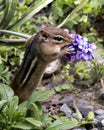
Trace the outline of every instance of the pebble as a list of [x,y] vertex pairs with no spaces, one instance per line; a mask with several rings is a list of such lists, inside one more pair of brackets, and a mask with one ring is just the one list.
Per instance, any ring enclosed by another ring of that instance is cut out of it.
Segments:
[[78,108],[83,107],[81,106],[86,107],[88,106],[88,104],[84,99],[80,99],[77,103]]
[[80,112],[81,112],[84,117],[87,117],[89,112],[93,110],[92,109],[83,107],[80,107],[78,108]]
[[58,102],[60,103],[58,104],[62,104],[66,103],[68,105],[72,104],[74,99],[73,98],[72,96],[66,96]]
[[100,121],[102,122],[101,123],[104,128],[104,119]]
[[94,123],[95,127],[99,128],[97,129],[102,129],[102,124],[98,119],[94,119]]
[[72,117],[72,112],[70,108],[69,108],[67,104],[63,104],[60,108],[60,111],[64,112],[67,117]]
[[100,121],[104,119],[104,114],[100,115],[97,115],[96,118],[97,119]]
[[78,108],[84,107],[82,108],[88,108],[92,110],[93,110],[93,106],[92,105],[88,105],[88,102],[86,100],[82,99],[80,99],[77,103]]
[[[90,130],[100,130],[100,129],[97,128],[94,128]],[[101,130],[102,130],[102,129]]]
[[103,109],[99,109],[95,111],[95,114],[99,115],[104,114],[104,110]]
[[78,128],[71,129],[74,130],[86,130],[86,128],[82,127]]
[[100,94],[99,99],[103,101],[104,101],[104,92]]

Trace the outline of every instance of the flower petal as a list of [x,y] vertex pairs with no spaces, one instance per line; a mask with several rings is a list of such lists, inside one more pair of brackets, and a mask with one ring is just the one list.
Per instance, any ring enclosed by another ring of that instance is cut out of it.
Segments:
[[94,57],[93,56],[93,52],[96,48],[96,46],[93,42],[92,45],[89,40],[88,39],[88,38],[80,36],[82,35],[76,34],[70,34],[68,30],[69,29],[65,29],[66,32],[74,39],[73,44],[72,42],[69,46],[70,48],[70,46],[75,49],[70,50],[72,51],[68,50],[70,51],[69,54],[64,55],[63,57],[64,59],[72,62],[85,61],[91,61]]

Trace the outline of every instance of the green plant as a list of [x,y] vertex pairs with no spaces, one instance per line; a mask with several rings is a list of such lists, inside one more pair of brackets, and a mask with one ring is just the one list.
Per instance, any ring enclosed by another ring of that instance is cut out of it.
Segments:
[[91,78],[90,73],[91,69],[90,65],[89,67],[87,62],[80,62],[76,64],[76,73],[75,71],[76,75],[80,78],[79,79],[83,80],[81,79],[85,80],[83,79],[87,79]]
[[[104,66],[103,62],[101,62],[100,60],[100,64],[98,60],[95,59],[92,63],[92,74],[91,75],[94,81],[99,81],[102,76],[103,78],[104,74]],[[101,57],[102,61],[104,60],[103,58],[102,58]]]
[[66,90],[70,89],[69,90],[73,89],[73,86],[71,84],[62,84],[64,85],[59,85],[55,87],[56,92],[61,92],[65,90]]
[[0,76],[1,82],[8,84],[10,84],[10,80],[11,72],[10,72],[8,67],[5,68],[1,63],[0,66]]
[[54,92],[50,91],[40,90],[33,93],[31,97],[30,97],[28,101],[26,101],[21,104],[19,104],[19,101],[17,96],[13,96],[13,90],[8,86],[4,84],[1,84],[0,87],[0,128],[6,129],[10,130],[14,128],[27,129],[33,129],[33,128],[37,130],[38,129],[42,129],[42,125],[43,115],[40,103],[39,102],[39,101],[43,101],[47,99],[54,94],[52,93]]
[[[18,47],[4,47],[0,46],[0,104],[0,129],[5,129],[9,130],[18,129],[23,129],[45,130],[43,129],[50,130],[58,130],[62,129],[64,130],[73,128],[78,126],[87,124],[92,122],[94,118],[94,113],[92,112],[89,113],[87,119],[82,119],[82,115],[76,106],[75,108],[77,115],[77,119],[73,118],[68,118],[64,116],[54,115],[50,115],[50,113],[44,114],[42,111],[42,107],[40,102],[46,100],[55,93],[53,91],[41,90],[36,91],[26,102],[19,104],[18,97],[14,95],[12,89],[8,86],[10,82],[11,73],[15,71],[19,65],[22,59],[24,48],[24,46],[19,46],[20,45],[24,45],[26,39],[30,37],[33,33],[37,31],[38,26],[44,21],[48,21],[55,26],[61,27],[63,26],[69,28],[73,32],[80,33],[88,37],[91,41],[97,44],[101,43],[103,40],[97,36],[96,30],[92,26],[93,19],[89,16],[93,15],[96,16],[102,13],[102,8],[104,5],[104,0],[94,1],[96,0],[61,0],[63,1],[57,0],[42,0],[44,1],[38,0],[26,0],[22,3],[19,3],[19,0],[0,0],[0,17],[1,15],[0,23],[0,45],[8,45],[13,46],[17,45]],[[91,62],[90,67],[86,62],[81,62],[75,65],[75,71],[73,65],[70,69],[75,72],[71,75],[67,75],[70,73],[69,66],[65,67],[64,65],[64,77],[70,81],[70,82],[74,82],[76,77],[81,80],[88,80],[86,79],[99,80],[104,74],[104,65],[99,63],[97,60]],[[55,88],[56,92],[60,92],[64,90],[70,89],[70,85],[64,84],[66,85],[60,85]],[[24,39],[18,39],[17,37],[26,38]],[[43,7],[48,10],[44,12]],[[48,4],[50,4],[48,9]]]
[[62,129],[63,130],[70,129],[76,127],[80,125],[83,125],[88,123],[92,123],[93,119],[93,113],[89,113],[88,117],[85,121],[85,118],[82,122],[82,116],[77,107],[75,107],[78,118],[79,119],[64,117],[66,116],[61,116],[61,117],[57,115],[56,116],[48,114],[44,114],[42,111],[42,107],[40,103],[40,101],[43,101],[47,99],[54,94],[54,92],[49,90],[39,90],[33,93],[31,97],[26,101],[20,104],[17,96],[14,96],[13,90],[8,86],[4,84],[1,84],[0,87],[0,129],[5,129],[10,130],[17,129],[21,129],[32,130],[30,129],[39,130],[44,130],[44,128],[47,130],[58,130]]
[[[46,1],[48,0],[38,1],[36,3],[36,5],[35,5],[28,10],[28,6],[27,1],[22,4],[21,3],[20,4],[18,0],[14,1],[15,0],[6,0],[2,2],[2,6],[3,5],[5,4],[5,8],[3,8],[3,14],[4,12],[3,17],[3,18],[1,22],[0,27],[4,29],[4,28],[9,29],[7,28],[12,29],[15,27],[19,26],[24,23],[28,20],[35,14],[38,12],[47,5],[53,1],[54,0]],[[15,16],[13,21],[13,17],[15,12],[16,12],[16,18]],[[29,4],[30,2],[30,6],[32,4],[30,0]],[[8,24],[11,22],[11,25]],[[16,11],[19,11],[19,13],[17,12]],[[19,6],[16,5],[19,4]],[[13,15],[10,15],[11,14]]]

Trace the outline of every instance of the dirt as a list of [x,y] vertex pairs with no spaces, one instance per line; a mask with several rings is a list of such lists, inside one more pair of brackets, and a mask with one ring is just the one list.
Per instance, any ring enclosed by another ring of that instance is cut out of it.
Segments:
[[[69,89],[62,91],[59,93],[55,91],[55,94],[48,100],[44,102],[43,103],[43,111],[46,112],[51,112],[51,114],[58,114],[60,111],[60,107],[63,106],[61,105],[65,103],[69,104],[67,105],[71,107],[73,106],[73,102],[79,107],[83,106],[91,109],[94,111],[100,109],[104,109],[104,99],[103,101],[99,99],[99,96],[101,91],[101,87],[100,83],[97,83],[93,85],[87,88],[86,88],[83,86],[73,84],[74,88],[73,89]],[[51,90],[55,90],[55,87],[58,87],[56,86],[60,84],[63,85],[61,84],[71,83],[65,79],[66,80],[61,79],[57,81],[56,79],[57,79],[57,74],[55,79],[52,78],[44,79],[42,82],[41,88],[42,87],[45,89]],[[79,83],[80,85],[80,80]],[[59,75],[58,76],[59,78]]]
[[[78,78],[74,84],[73,82],[73,89],[69,89],[62,91],[59,93],[58,93],[55,91],[55,95],[52,97],[47,101],[43,103],[43,105],[46,111],[50,111],[54,114],[59,112],[60,106],[63,104],[66,102],[68,102],[68,104],[70,107],[73,106],[73,102],[78,106],[82,106],[91,108],[94,111],[99,109],[103,109],[104,111],[104,96],[102,101],[100,98],[99,98],[102,92],[104,93],[104,78],[102,78],[102,83],[101,80],[97,81],[96,80],[93,84],[91,80],[89,81],[79,81]],[[70,81],[69,81],[62,77],[63,76],[60,72],[60,74],[51,75],[51,76],[46,79],[46,77],[42,82],[41,88],[42,86],[45,89],[51,89],[55,90],[55,87],[57,87],[59,85],[66,84],[70,84]],[[98,47],[94,54],[97,59],[99,59],[99,54],[104,50]],[[90,84],[89,87],[88,87],[84,85],[88,83]],[[60,101],[61,103],[61,105],[60,105]],[[102,62],[104,63],[103,60]],[[55,109],[54,111],[52,110]]]

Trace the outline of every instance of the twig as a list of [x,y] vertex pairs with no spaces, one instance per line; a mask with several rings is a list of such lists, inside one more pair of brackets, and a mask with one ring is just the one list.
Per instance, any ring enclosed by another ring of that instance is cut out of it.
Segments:
[[26,39],[0,39],[0,45],[7,46],[14,46],[25,45]]
[[15,35],[19,37],[26,38],[26,39],[30,37],[30,35],[28,35],[16,32],[7,30],[0,30],[0,33],[4,34],[8,34]]
[[102,78],[101,77],[100,82],[102,91],[104,91],[104,82]]

